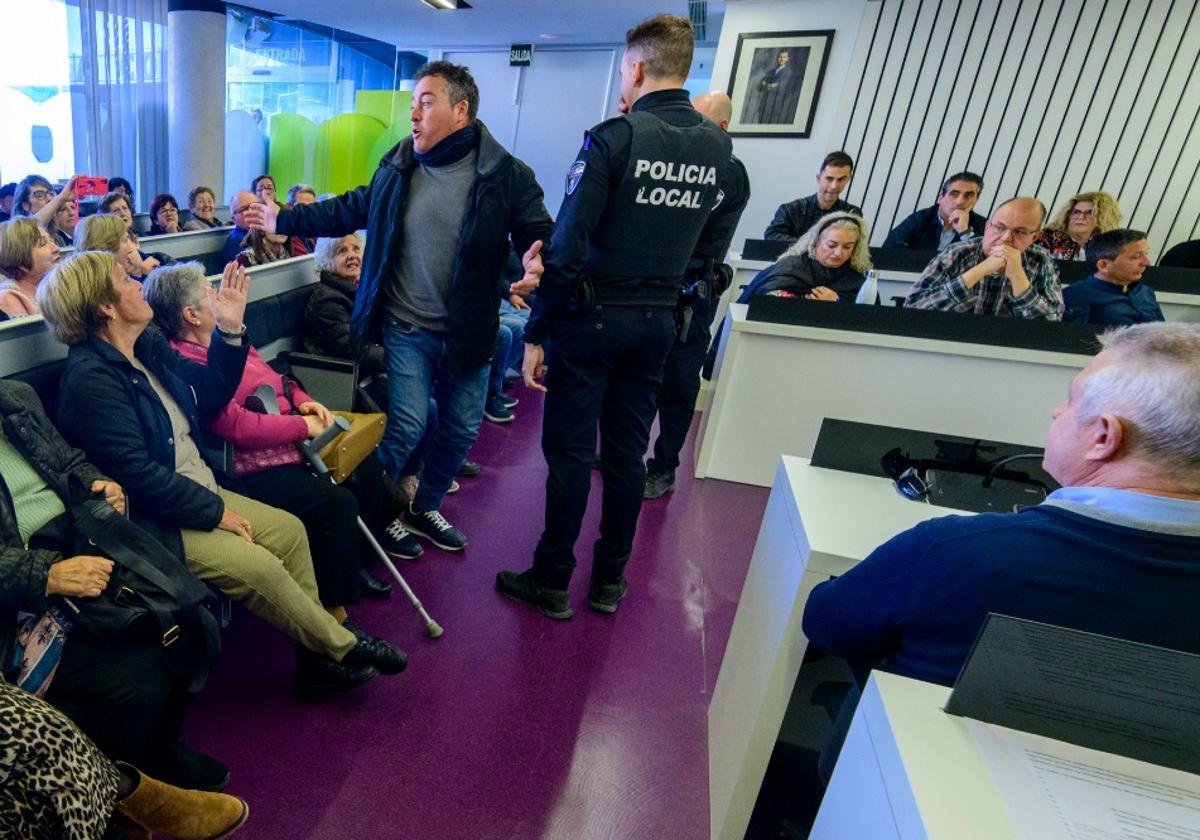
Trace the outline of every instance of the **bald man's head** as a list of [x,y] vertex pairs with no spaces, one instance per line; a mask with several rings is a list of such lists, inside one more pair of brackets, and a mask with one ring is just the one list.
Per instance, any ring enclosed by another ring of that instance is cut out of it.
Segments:
[[994,209],[989,219],[983,242],[984,251],[989,251],[998,244],[1007,244],[1019,251],[1024,251],[1031,245],[1043,223],[1046,214],[1045,207],[1038,199],[1030,197],[1014,197],[1003,202]]
[[248,225],[244,224],[243,219],[243,213],[246,208],[253,204],[260,203],[260,200],[255,193],[246,191],[239,191],[235,195],[231,205],[231,209],[235,226],[242,230],[249,230]]
[[732,102],[728,94],[720,91],[711,91],[697,95],[691,102],[695,109],[720,126],[722,130],[726,130],[732,117]]

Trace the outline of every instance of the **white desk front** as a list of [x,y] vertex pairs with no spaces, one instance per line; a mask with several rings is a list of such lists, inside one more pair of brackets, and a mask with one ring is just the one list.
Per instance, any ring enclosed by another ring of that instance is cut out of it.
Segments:
[[695,475],[769,487],[780,455],[810,456],[823,419],[831,418],[1004,441],[1041,447],[1052,408],[1065,398],[1071,379],[1090,359],[1084,355],[746,320],[745,304],[732,304],[729,311],[697,439]]
[[951,690],[946,687],[874,671],[863,694],[813,828],[809,840],[845,840],[859,837],[874,840],[1016,840],[1017,836],[991,776],[967,728],[965,720],[942,712]]
[[805,458],[785,457],[780,460],[708,712],[709,748],[710,824],[712,840],[742,840],[808,644],[801,630],[801,619],[808,596],[816,585],[851,568],[887,539],[929,518],[963,512],[910,501],[900,496],[888,479],[814,467]]

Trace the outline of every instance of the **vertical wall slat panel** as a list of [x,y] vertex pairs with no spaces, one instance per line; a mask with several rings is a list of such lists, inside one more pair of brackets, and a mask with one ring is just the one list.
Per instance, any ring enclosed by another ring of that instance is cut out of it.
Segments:
[[1191,0],[886,0],[868,7],[874,18],[860,28],[840,119],[846,124],[842,145],[856,157],[857,169],[846,199],[862,206],[877,245],[908,212],[928,204],[946,173],[965,167],[981,173],[988,186],[981,212],[1012,194],[1036,194],[1051,209],[1077,191],[1100,188],[1119,196],[1129,226],[1146,225],[1155,256],[1172,244],[1195,235],[1200,225],[1200,14]]

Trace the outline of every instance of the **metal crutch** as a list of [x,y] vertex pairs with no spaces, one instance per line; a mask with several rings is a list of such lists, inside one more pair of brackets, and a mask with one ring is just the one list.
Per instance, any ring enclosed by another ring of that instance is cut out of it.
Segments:
[[[397,582],[412,605],[421,617],[428,635],[435,639],[443,635],[444,630],[428,613],[416,595],[360,517],[356,520],[360,530],[376,554]],[[330,471],[319,454],[320,450],[339,435],[350,430],[350,423],[343,417],[335,416],[333,424],[311,440],[300,441],[297,445],[318,478],[326,478],[336,484]],[[245,402],[245,406],[252,411],[268,414],[280,414],[275,389],[270,385],[263,382]]]

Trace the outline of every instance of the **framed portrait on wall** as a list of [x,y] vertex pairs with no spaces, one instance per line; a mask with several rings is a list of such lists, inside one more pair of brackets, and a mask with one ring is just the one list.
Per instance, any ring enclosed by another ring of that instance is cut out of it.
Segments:
[[807,138],[810,134],[834,34],[833,30],[757,33],[739,34],[728,91],[733,103],[733,116],[728,129],[730,134],[739,136]]

